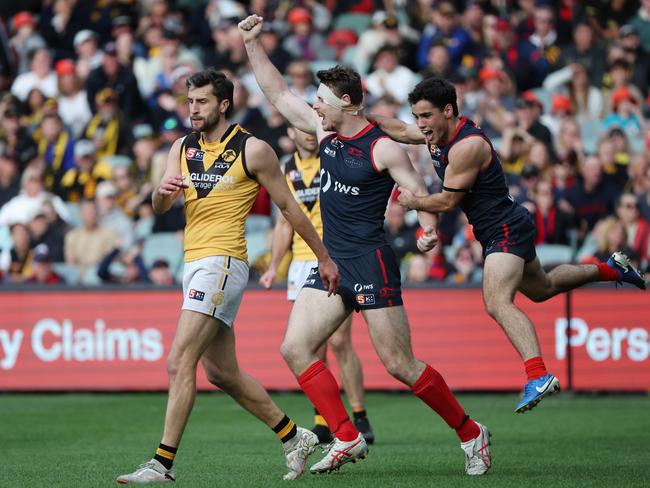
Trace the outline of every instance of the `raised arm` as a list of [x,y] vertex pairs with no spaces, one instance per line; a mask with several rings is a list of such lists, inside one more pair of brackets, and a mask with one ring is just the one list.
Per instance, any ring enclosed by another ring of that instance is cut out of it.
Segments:
[[268,144],[256,138],[249,138],[246,144],[246,159],[248,163],[248,168],[255,177],[267,190],[272,200],[278,207],[282,215],[310,247],[318,259],[319,269],[323,283],[328,289],[328,294],[337,293],[339,282],[339,276],[336,264],[332,261],[317,232],[310,221],[300,208],[290,190],[283,175],[276,155]]
[[442,192],[424,197],[419,197],[406,188],[400,188],[401,194],[398,201],[405,207],[432,212],[445,212],[456,208],[464,197],[472,188],[482,166],[489,164],[491,157],[491,150],[489,144],[480,137],[470,137],[460,142],[452,148],[449,154],[449,162],[445,172]]
[[[423,198],[429,195],[424,181],[420,174],[416,171],[405,151],[395,141],[385,138],[377,141],[373,149],[373,159],[378,170],[387,170],[392,178],[402,188],[408,189],[413,194]],[[429,212],[418,211],[418,221],[425,232],[418,240],[417,245],[419,250],[425,252],[433,248],[437,241],[436,229],[437,225],[437,216]]]
[[293,229],[288,221],[279,212],[273,231],[271,249],[271,259],[267,271],[259,278],[259,284],[268,289],[272,286],[274,280],[279,266],[284,256],[290,248],[293,236]]
[[375,114],[370,114],[366,117],[370,120],[374,121],[378,124],[379,128],[396,141],[409,144],[424,144],[426,141],[423,134],[416,124],[408,124],[398,119],[382,116]]
[[276,67],[271,63],[258,38],[264,21],[262,17],[255,15],[251,15],[239,23],[238,28],[243,39],[253,72],[260,87],[267,98],[289,122],[293,126],[307,133],[316,134],[319,121],[316,113],[304,100],[290,92],[288,85]]
[[183,189],[188,187],[189,184],[184,175],[181,174],[180,163],[180,150],[182,142],[182,137],[174,142],[169,152],[167,159],[167,165],[160,184],[154,191],[152,195],[152,204],[154,212],[159,214],[167,212],[171,207],[173,203],[180,195]]

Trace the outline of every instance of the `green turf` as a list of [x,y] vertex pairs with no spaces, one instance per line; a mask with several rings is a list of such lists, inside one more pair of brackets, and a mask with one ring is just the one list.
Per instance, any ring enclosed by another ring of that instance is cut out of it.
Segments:
[[[460,400],[474,417],[489,426],[493,434],[493,469],[486,477],[470,478],[463,474],[463,455],[455,435],[418,400],[410,395],[370,394],[367,399],[368,410],[377,438],[368,459],[329,475],[307,475],[298,483],[307,486],[387,487],[391,486],[434,487],[464,486],[499,487],[532,486],[574,487],[611,486],[650,486],[650,398],[646,396],[571,396],[566,394],[546,400],[533,412],[518,416],[512,411],[517,398],[513,395],[459,395]],[[151,456],[159,440],[166,396],[160,394],[126,395],[0,395],[0,487],[90,487],[113,486],[116,475],[129,471]],[[190,487],[287,486],[280,478],[284,472],[284,462],[280,446],[273,433],[223,394],[202,394],[198,398],[177,459],[178,485]],[[280,394],[274,396],[279,405],[300,423],[311,425],[310,406],[302,395]],[[322,454],[318,450],[309,462],[319,459]]]

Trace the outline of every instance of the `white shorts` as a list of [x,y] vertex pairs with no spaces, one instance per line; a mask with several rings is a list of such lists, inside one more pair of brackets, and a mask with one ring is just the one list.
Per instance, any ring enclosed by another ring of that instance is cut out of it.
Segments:
[[182,309],[194,311],[215,317],[231,328],[243,297],[243,292],[247,285],[249,274],[249,269],[247,264],[241,260],[226,256],[212,256],[185,263],[183,275],[183,292],[184,298]]
[[314,267],[318,267],[318,262],[315,260],[310,260],[306,261],[292,261],[288,272],[287,285],[287,299],[290,301],[295,301],[307,278]]

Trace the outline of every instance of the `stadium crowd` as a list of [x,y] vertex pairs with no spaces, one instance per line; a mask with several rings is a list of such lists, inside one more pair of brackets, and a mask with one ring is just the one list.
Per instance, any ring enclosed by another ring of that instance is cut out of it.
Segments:
[[[423,76],[442,76],[455,82],[461,113],[481,125],[500,154],[512,196],[528,208],[537,224],[537,244],[543,264],[574,260],[586,262],[605,260],[615,250],[623,249],[640,269],[648,270],[650,247],[650,90],[650,1],[494,0],[325,0],[236,2],[232,0],[44,0],[30,11],[6,12],[0,20],[0,272],[3,283],[131,283],[172,284],[180,277],[183,218],[182,201],[164,215],[154,215],[149,197],[162,176],[171,143],[189,131],[185,81],[192,72],[210,65],[228,73],[235,85],[233,120],[270,144],[282,160],[295,151],[283,118],[264,98],[250,70],[237,23],[251,12],[267,18],[260,42],[296,93],[313,103],[316,93],[315,71],[341,62],[363,73],[366,112],[412,119],[407,94]],[[386,234],[401,263],[405,282],[479,283],[481,279],[481,248],[461,212],[442,214],[439,225],[440,244],[426,255],[417,252],[415,219],[392,199],[386,214]],[[247,231],[253,269],[261,274],[267,261],[273,210],[267,193],[261,192],[252,210]],[[434,193],[441,188],[425,146],[405,148]]]

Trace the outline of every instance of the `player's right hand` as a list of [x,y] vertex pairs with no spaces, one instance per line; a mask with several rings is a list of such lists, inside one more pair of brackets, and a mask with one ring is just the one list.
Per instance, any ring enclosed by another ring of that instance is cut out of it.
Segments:
[[261,16],[255,15],[250,15],[245,19],[241,21],[238,25],[238,29],[244,41],[247,42],[256,39],[261,31],[264,20]]
[[171,195],[177,192],[189,187],[189,184],[186,179],[184,175],[180,174],[178,175],[173,175],[166,178],[162,181],[158,189],[158,193],[162,195]]
[[326,261],[319,261],[319,271],[323,285],[327,288],[328,295],[337,294],[339,287],[340,277],[337,265],[333,261],[329,256]]
[[265,288],[270,289],[275,278],[276,274],[275,270],[271,269],[268,269],[259,279],[259,284]]

